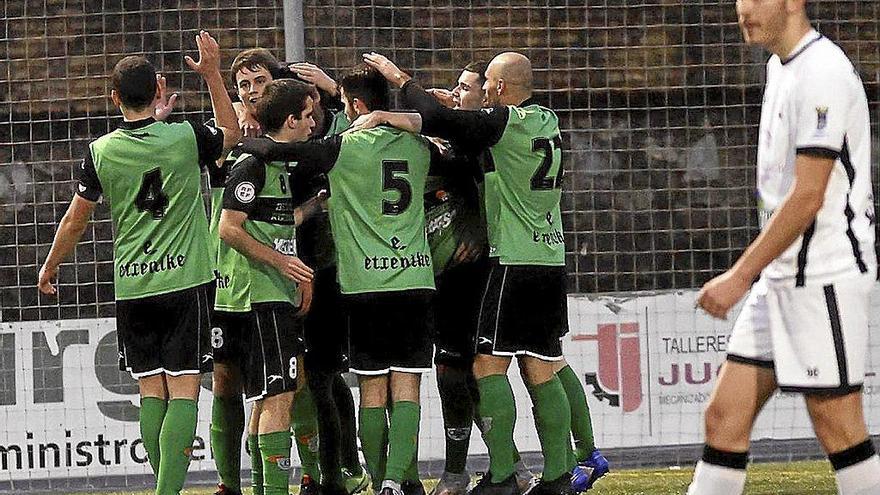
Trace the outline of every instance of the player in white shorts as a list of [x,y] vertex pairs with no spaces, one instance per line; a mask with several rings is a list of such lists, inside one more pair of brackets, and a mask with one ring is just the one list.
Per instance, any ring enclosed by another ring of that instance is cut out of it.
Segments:
[[874,210],[871,179],[869,113],[864,87],[851,62],[838,46],[811,28],[805,9],[805,0],[737,0],[739,22],[747,43],[761,45],[773,53],[768,63],[758,142],[758,205],[762,231],[731,269],[705,284],[697,304],[714,317],[724,318],[758,276],[730,336],[727,359],[705,414],[706,444],[688,493],[704,495],[741,494],[745,483],[750,434],[755,418],[775,389],[803,393],[816,433],[833,466],[840,494],[880,494],[880,462],[865,426],[861,398],[867,347],[869,291],[878,276],[874,245]]

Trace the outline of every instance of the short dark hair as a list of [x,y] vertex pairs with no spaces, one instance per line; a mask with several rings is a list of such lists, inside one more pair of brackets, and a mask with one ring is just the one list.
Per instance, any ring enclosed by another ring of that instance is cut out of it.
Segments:
[[479,75],[480,83],[485,82],[486,78],[485,74],[488,64],[486,61],[481,60],[477,60],[470,63],[465,66],[463,70],[466,71],[475,73]]
[[312,90],[308,84],[292,79],[282,79],[273,81],[266,86],[264,93],[256,105],[256,117],[262,128],[267,132],[274,132],[279,130],[290,115],[294,115],[298,120],[306,106],[306,98],[311,96]]
[[356,98],[363,102],[370,111],[387,110],[390,108],[390,90],[389,85],[384,76],[375,69],[365,64],[361,64],[349,70],[341,79],[339,84],[344,90],[348,98],[352,99]]
[[[268,49],[262,48],[252,48],[243,51],[238,54],[233,61],[230,71],[230,76],[233,86],[237,87],[236,75],[242,68],[246,68],[252,71],[256,71],[261,66],[271,73],[277,69],[280,65],[279,61]],[[273,79],[275,78],[273,73]]]
[[116,64],[111,75],[112,87],[118,94],[123,106],[129,109],[137,111],[143,109],[152,103],[156,95],[157,88],[156,71],[153,65],[145,58],[141,56],[126,56]]

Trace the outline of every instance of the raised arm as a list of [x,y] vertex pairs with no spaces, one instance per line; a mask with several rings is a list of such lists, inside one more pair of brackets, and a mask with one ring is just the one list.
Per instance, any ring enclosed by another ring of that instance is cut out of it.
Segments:
[[343,134],[347,134],[361,130],[370,129],[382,125],[388,125],[409,132],[420,134],[422,127],[422,118],[418,113],[412,112],[401,112],[375,111],[359,116]]
[[241,134],[236,113],[224,84],[219,65],[220,53],[219,46],[216,40],[206,31],[201,31],[195,37],[199,53],[199,61],[195,61],[190,57],[186,55],[185,60],[189,67],[200,74],[208,87],[217,128],[223,132],[223,148],[229,150],[240,140]]
[[486,109],[478,111],[454,110],[446,107],[420,86],[409,76],[388,59],[380,54],[372,53],[364,55],[364,61],[383,74],[390,83],[401,88],[404,105],[418,112],[422,118],[422,134],[439,137],[452,141],[458,147],[474,152],[490,147],[499,141],[506,127],[508,115],[506,109]]

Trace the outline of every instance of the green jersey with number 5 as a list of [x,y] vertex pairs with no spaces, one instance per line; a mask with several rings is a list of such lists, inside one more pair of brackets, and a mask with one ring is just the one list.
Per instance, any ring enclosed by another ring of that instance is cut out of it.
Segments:
[[115,263],[114,277],[116,300],[140,298],[185,289],[208,282],[213,278],[208,225],[201,190],[200,151],[193,125],[186,123],[145,122],[143,126],[131,129],[121,128],[103,136],[90,144],[91,159],[104,196],[110,203],[110,210],[115,229],[114,253]]
[[559,266],[565,264],[565,250],[560,208],[562,178],[561,141],[557,115],[549,109],[536,105],[523,107],[508,106],[509,115],[506,127],[499,141],[490,148],[493,167],[485,172],[485,198],[490,256],[498,258],[501,264],[514,264]]
[[424,202],[425,183],[431,162],[430,142],[414,134],[383,126],[376,128],[344,135],[336,163],[328,173],[332,194],[329,200],[330,220],[338,254],[338,275],[342,293],[348,294],[434,288],[432,259],[426,238]]

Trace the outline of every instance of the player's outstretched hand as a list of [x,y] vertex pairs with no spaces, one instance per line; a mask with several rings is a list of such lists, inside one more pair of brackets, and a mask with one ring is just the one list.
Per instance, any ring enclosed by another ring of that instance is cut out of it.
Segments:
[[287,67],[300,78],[314,85],[318,88],[324,90],[332,96],[337,95],[337,84],[335,80],[328,75],[319,67],[313,64],[305,62],[291,64]]
[[57,267],[51,268],[45,265],[40,268],[38,283],[38,288],[43,294],[50,295],[56,294],[56,289],[52,283],[52,281],[57,275],[58,269]]
[[313,297],[313,282],[304,282],[298,284],[298,288],[301,298],[300,307],[297,316],[304,316],[309,313]]
[[730,310],[746,293],[749,289],[751,281],[747,280],[731,269],[712,279],[703,286],[698,296],[696,305],[714,317],[720,319],[727,319],[727,315]]
[[158,121],[164,121],[172,112],[178,97],[177,93],[172,94],[170,98],[167,95],[167,82],[165,77],[160,74],[156,74],[159,94],[159,98],[154,109],[154,118]]
[[441,104],[446,107],[450,108],[454,108],[456,105],[454,94],[450,90],[439,88],[432,88],[425,91],[432,96]]
[[283,255],[279,257],[280,258],[276,267],[284,276],[298,283],[311,282],[314,277],[314,270],[306,265],[301,259],[295,256]]
[[199,56],[199,61],[194,61],[190,56],[185,56],[185,61],[188,66],[203,77],[216,73],[219,74],[220,69],[219,65],[220,55],[219,43],[206,31],[202,30],[195,37],[198,48]]
[[244,137],[256,138],[262,135],[260,124],[256,120],[249,112],[243,112],[243,116],[239,115],[239,126]]
[[371,52],[363,55],[365,63],[374,68],[384,76],[391,83],[402,87],[411,77],[400,69],[390,60],[384,56],[375,52]]

